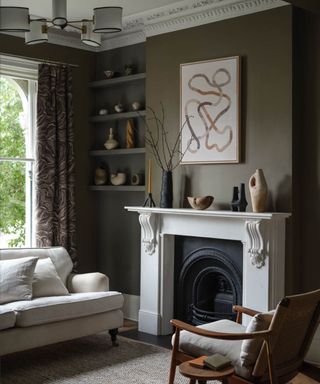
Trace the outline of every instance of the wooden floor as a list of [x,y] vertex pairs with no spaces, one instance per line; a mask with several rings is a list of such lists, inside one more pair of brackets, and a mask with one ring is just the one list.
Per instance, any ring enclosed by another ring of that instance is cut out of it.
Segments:
[[[171,349],[171,336],[157,336],[144,333],[138,331],[138,326],[136,322],[129,320],[125,320],[123,325],[125,326],[118,330],[121,335],[135,340],[141,341],[155,345],[161,346],[165,348]],[[299,373],[289,384],[315,384],[320,383],[320,368],[314,367],[309,364],[305,364],[303,368],[302,373]]]

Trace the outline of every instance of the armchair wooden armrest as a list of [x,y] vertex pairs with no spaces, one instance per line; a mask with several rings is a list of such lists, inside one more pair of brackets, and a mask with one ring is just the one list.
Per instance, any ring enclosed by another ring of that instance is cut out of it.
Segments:
[[242,314],[245,314],[250,316],[253,317],[257,314],[261,313],[261,312],[245,307],[237,305],[233,305],[233,312],[237,312],[237,315],[236,322],[241,324],[242,322]]

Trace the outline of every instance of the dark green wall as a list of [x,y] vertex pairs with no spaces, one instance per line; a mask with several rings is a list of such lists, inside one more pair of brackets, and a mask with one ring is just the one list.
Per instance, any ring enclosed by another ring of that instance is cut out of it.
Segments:
[[51,44],[43,44],[31,46],[25,45],[24,39],[0,34],[0,53],[3,53],[41,59],[59,61],[79,65],[73,71],[73,88],[75,143],[76,183],[76,201],[77,223],[77,245],[79,257],[79,270],[82,271],[96,270],[95,233],[96,224],[94,214],[94,200],[92,195],[88,190],[89,170],[88,152],[91,139],[88,121],[88,117],[91,110],[91,96],[88,90],[88,82],[93,79],[95,67],[95,54],[90,52]]
[[[292,8],[288,6],[264,12],[149,38],[146,45],[147,81],[146,93],[148,105],[158,110],[160,102],[164,103],[168,130],[177,132],[179,119],[179,65],[183,63],[240,55],[242,63],[241,77],[242,153],[241,164],[209,165],[181,165],[174,173],[174,207],[182,207],[186,188],[189,195],[214,195],[216,208],[229,208],[229,203],[232,197],[232,187],[242,182],[248,183],[249,178],[256,168],[263,168],[270,192],[268,210],[292,212],[292,46]],[[288,228],[287,271],[286,282],[287,290],[291,291],[296,284],[295,279],[294,265],[291,247],[291,227],[290,222]],[[154,165],[154,193],[158,203],[159,197],[161,174],[158,168]],[[250,201],[249,193],[247,188],[247,200]],[[250,202],[247,210],[251,210]]]

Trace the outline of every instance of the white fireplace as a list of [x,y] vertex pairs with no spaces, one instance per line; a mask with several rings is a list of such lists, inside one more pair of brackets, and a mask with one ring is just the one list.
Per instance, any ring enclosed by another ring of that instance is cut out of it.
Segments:
[[158,208],[126,207],[127,211],[138,212],[141,229],[141,283],[139,319],[139,331],[157,335],[166,335],[172,331],[169,321],[173,318],[174,282],[174,236],[187,236],[241,241],[243,245],[243,263],[242,302],[244,306],[264,311],[274,308],[284,294],[285,244],[285,220],[291,215],[287,213],[260,213],[221,211],[200,211],[189,209],[166,209]]

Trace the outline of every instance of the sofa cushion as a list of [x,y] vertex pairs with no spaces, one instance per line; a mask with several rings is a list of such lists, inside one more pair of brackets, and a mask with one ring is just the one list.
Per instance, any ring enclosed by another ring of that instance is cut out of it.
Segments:
[[[263,341],[263,338],[253,339],[243,340],[241,348],[240,359],[242,365],[248,367],[254,365],[257,359],[260,352]],[[275,312],[274,310],[269,312],[264,313],[260,313],[251,318],[250,322],[246,329],[246,333],[256,332],[266,330],[269,328],[272,319]]]
[[1,305],[0,308],[0,330],[2,330],[14,327],[15,326],[16,316],[15,312],[11,310],[7,309],[3,309]]
[[32,282],[35,268],[38,258],[34,257],[24,257],[26,258],[7,260],[0,260],[0,304],[8,303],[8,302],[24,300],[30,300],[32,297]]
[[36,298],[28,302],[22,302],[8,303],[2,307],[16,311],[16,326],[21,327],[25,327],[77,318],[114,310],[122,308],[123,304],[123,297],[121,293],[112,291],[106,292],[77,293],[67,296],[56,296]]
[[44,259],[39,259],[36,266],[34,273],[33,282],[32,289],[33,287],[33,297],[55,296],[66,295],[70,295],[67,289],[62,282],[50,258],[46,258]]
[[50,257],[56,269],[58,274],[62,281],[65,286],[67,279],[73,268],[73,263],[66,249],[60,246],[56,247],[38,248],[14,248],[0,249],[0,260],[13,259],[18,259],[18,258],[34,256],[40,259]]

